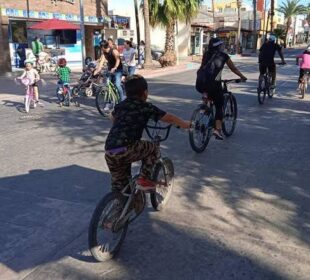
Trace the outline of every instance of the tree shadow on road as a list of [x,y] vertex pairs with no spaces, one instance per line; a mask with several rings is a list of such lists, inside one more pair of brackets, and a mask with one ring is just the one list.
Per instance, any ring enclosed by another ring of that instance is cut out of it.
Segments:
[[82,234],[86,232],[92,212],[100,198],[109,190],[110,182],[110,175],[106,173],[76,165],[73,165],[50,170],[30,170],[29,173],[0,179],[0,220],[3,225],[0,230],[0,242],[2,249],[0,255],[0,261],[4,266],[0,267],[1,274],[4,279],[8,279],[15,273],[22,273],[27,270],[49,262],[50,258]]

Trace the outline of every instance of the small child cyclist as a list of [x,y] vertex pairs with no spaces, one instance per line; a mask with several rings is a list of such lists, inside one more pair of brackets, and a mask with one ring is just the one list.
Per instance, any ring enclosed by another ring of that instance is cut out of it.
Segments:
[[300,87],[302,80],[303,75],[308,71],[310,72],[310,46],[308,46],[308,47],[303,53],[303,54],[297,56],[296,61],[297,66],[300,58],[301,60],[299,64],[300,68],[300,72],[298,80],[298,87],[297,91],[300,91]]
[[71,69],[67,66],[67,62],[65,58],[60,58],[58,61],[58,65],[59,67],[56,72],[58,76],[59,79],[58,84],[62,85],[67,84],[70,82]]
[[126,80],[125,87],[125,91],[128,98],[116,105],[112,114],[113,125],[106,140],[105,147],[105,158],[112,177],[112,190],[120,191],[126,186],[131,175],[131,163],[138,161],[142,161],[142,165],[139,178],[137,180],[137,188],[143,191],[147,191],[154,190],[156,186],[155,182],[151,181],[152,169],[158,158],[158,146],[150,141],[141,140],[143,131],[149,119],[156,121],[160,120],[167,123],[173,124],[185,129],[189,129],[190,125],[190,121],[185,121],[156,107],[147,101],[148,93],[148,85],[145,79],[139,75],[133,75]]
[[38,103],[39,101],[39,93],[38,86],[37,82],[40,80],[40,76],[37,70],[33,68],[33,62],[29,60],[25,60],[25,68],[23,73],[18,79],[28,78],[34,84],[32,84],[35,96],[35,103]]
[[[58,87],[56,93],[59,100],[60,107],[61,105],[62,107],[63,103],[68,106],[69,106],[70,101],[71,97],[69,84],[70,80],[71,69],[67,66],[67,62],[65,58],[60,58],[58,61],[58,66],[59,66],[56,72],[58,76]],[[66,99],[66,94],[68,94],[67,98]]]

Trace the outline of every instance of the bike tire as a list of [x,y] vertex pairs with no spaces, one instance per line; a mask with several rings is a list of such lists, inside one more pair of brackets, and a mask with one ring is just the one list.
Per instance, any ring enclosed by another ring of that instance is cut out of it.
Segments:
[[[108,117],[110,112],[111,112],[111,109],[114,108],[113,100],[111,95],[107,89],[103,90],[96,95],[96,106],[100,114],[105,117]],[[105,111],[106,106],[109,106],[109,110],[107,111]]]
[[[206,110],[199,107],[199,108],[195,109],[192,115],[191,120],[191,127],[189,131],[189,138],[190,144],[193,150],[197,153],[202,153],[206,148],[208,144],[212,134],[212,128],[210,125],[210,123],[212,116],[211,112],[206,112]],[[199,142],[202,142],[198,146],[195,140],[195,135],[201,132],[203,137],[204,138],[201,138]],[[205,117],[209,119],[207,124],[198,124],[197,123],[196,117],[200,118],[199,122]]]
[[[236,125],[238,112],[237,103],[235,96],[231,95],[227,96],[226,95],[224,102],[224,116],[222,125],[222,129],[225,136],[228,137],[232,135],[235,129]],[[228,117],[232,119],[232,124],[230,128],[227,124]]]
[[258,89],[258,100],[259,104],[262,104],[260,105],[264,104],[265,99],[266,95],[266,90],[264,89]]
[[30,96],[25,96],[24,103],[26,113],[29,113],[30,110],[31,98]]
[[259,81],[259,82],[257,90],[257,95],[259,104],[263,105],[265,100],[266,94],[266,89],[267,87],[265,75],[262,79],[260,76]]
[[271,75],[269,73],[267,80],[268,78],[268,85],[267,94],[269,98],[272,98],[275,92],[275,88],[271,89],[272,79]]
[[301,97],[299,98],[304,99],[305,94],[306,90],[306,86],[307,87],[305,83],[307,83],[307,81],[303,81],[303,83],[301,87]]
[[[153,181],[158,183],[156,187],[156,191],[150,193],[150,197],[152,206],[153,206],[154,210],[159,211],[163,210],[170,198],[172,193],[174,182],[174,167],[172,161],[168,158],[163,158],[162,161],[158,162],[155,166],[153,174]],[[163,176],[164,181],[161,180],[160,176]]]
[[[118,252],[123,242],[127,232],[128,225],[128,221],[115,233],[112,226],[115,226],[115,222],[123,210],[126,202],[126,198],[122,194],[118,192],[111,192],[106,195],[98,204],[92,216],[89,227],[88,234],[88,241],[89,249],[92,255],[97,261],[101,262],[109,260],[113,258]],[[115,240],[115,234],[117,238],[116,243],[113,247],[110,247],[110,243],[104,238],[104,243],[101,245],[98,239],[103,237],[105,230],[111,234],[112,234],[112,241]],[[111,206],[110,208],[104,216],[104,210],[110,205],[112,201],[116,201],[118,204],[118,208]],[[98,236],[98,230],[101,229],[100,236]],[[104,221],[107,226],[104,229]],[[112,210],[117,211],[113,214]],[[109,218],[114,220],[110,221]],[[111,217],[108,216],[110,213]],[[101,222],[101,218],[103,219]]]

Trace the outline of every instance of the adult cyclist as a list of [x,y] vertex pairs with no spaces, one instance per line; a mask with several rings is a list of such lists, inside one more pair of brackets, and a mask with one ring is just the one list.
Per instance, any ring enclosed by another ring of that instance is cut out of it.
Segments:
[[272,80],[271,83],[271,89],[275,89],[276,83],[276,65],[274,59],[276,53],[277,51],[282,61],[281,64],[284,65],[286,64],[282,51],[282,47],[278,44],[275,42],[276,38],[274,35],[269,35],[269,37],[265,43],[263,44],[259,50],[259,68],[260,74],[259,79],[261,80],[266,72],[267,68],[268,68],[269,73],[271,73]]
[[224,42],[217,38],[212,38],[209,43],[208,50],[204,54],[202,60],[201,67],[206,66],[213,73],[210,73],[209,77],[212,77],[204,87],[203,91],[207,93],[208,97],[212,99],[215,105],[216,109],[215,120],[215,128],[213,132],[214,137],[219,140],[223,140],[222,132],[221,131],[222,127],[223,115],[224,97],[221,80],[221,74],[225,64],[229,67],[229,69],[243,80],[247,80],[247,78],[239,71],[230,58],[229,55],[224,52]]
[[102,54],[98,65],[95,70],[94,75],[95,75],[99,74],[102,69],[104,64],[107,63],[108,70],[109,72],[109,76],[111,76],[112,81],[115,85],[118,91],[121,100],[125,99],[121,82],[122,77],[123,73],[123,68],[119,53],[117,49],[111,48],[110,43],[105,41],[101,45]]

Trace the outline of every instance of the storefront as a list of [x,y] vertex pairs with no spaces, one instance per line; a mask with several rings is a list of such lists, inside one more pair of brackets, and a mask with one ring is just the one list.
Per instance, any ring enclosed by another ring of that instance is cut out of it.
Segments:
[[[0,38],[0,42],[4,48],[9,49],[10,57],[10,64],[13,68],[23,66],[20,62],[20,54],[31,48],[31,44],[35,37],[39,37],[47,50],[60,49],[64,50],[65,57],[71,66],[81,66],[82,62],[82,56],[81,33],[79,30],[33,30],[28,28],[41,21],[54,18],[63,20],[80,25],[79,7],[74,0],[69,0],[72,2],[68,3],[63,1],[56,6],[47,3],[46,7],[47,11],[40,11],[32,10],[14,8],[1,8],[1,29],[8,32],[2,32],[2,34],[6,34],[6,38]],[[102,16],[107,14],[107,11],[101,11],[101,16],[96,12],[94,12],[94,16],[85,14],[84,18],[85,26],[85,43],[86,55],[95,58],[96,48],[98,51],[98,45],[103,36],[104,30],[109,26],[110,20],[108,16]],[[67,12],[71,6],[72,13],[62,13],[61,11]],[[93,4],[91,0],[85,0],[86,4]],[[42,7],[47,1],[42,1]],[[10,5],[10,3],[4,5]]]

